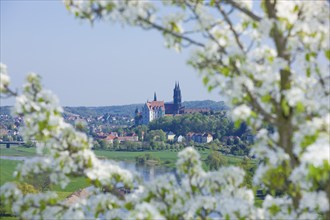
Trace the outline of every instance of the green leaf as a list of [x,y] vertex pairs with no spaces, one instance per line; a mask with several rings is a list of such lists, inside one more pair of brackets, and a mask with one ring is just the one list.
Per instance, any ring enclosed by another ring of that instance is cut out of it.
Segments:
[[251,115],[250,113],[251,117],[256,118],[257,118],[257,116],[256,112],[252,111],[251,110]]
[[112,3],[110,3],[106,5],[106,9],[109,13],[110,12],[114,9],[114,4]]
[[229,68],[221,68],[220,73],[224,75],[225,76],[229,76],[230,72]]
[[283,112],[285,116],[288,116],[290,112],[290,108],[286,100],[284,98],[281,103],[281,105]]
[[297,5],[295,5],[293,12],[298,12],[299,10],[299,6]]
[[269,208],[270,213],[274,216],[275,215],[279,212],[280,212],[281,208],[278,206],[274,204],[275,205],[273,205],[270,207]]
[[208,92],[211,92],[214,88],[214,86],[210,85],[209,85],[207,89],[208,89]]
[[301,113],[305,111],[305,107],[302,102],[298,102],[296,106],[296,109],[298,113]]
[[271,95],[269,94],[265,95],[261,97],[262,102],[269,103],[271,99]]
[[204,86],[205,85],[207,85],[209,81],[209,77],[208,76],[204,76],[203,79]]
[[311,68],[309,66],[306,71],[307,78],[308,77],[312,76],[311,75]]
[[125,204],[125,208],[129,210],[132,210],[133,209],[133,205],[132,202],[129,202]]
[[312,56],[314,58],[318,57],[316,56],[318,55],[314,52],[309,52],[311,53],[307,53],[305,56],[305,60],[307,61],[311,61]]
[[215,4],[215,0],[211,0],[210,2],[210,6],[213,7]]
[[327,57],[328,60],[330,60],[330,50],[325,50],[325,52],[324,52],[326,57]]
[[173,31],[178,33],[179,31],[180,33],[180,30],[176,23],[174,22],[170,22],[171,27]]
[[241,122],[242,121],[238,120],[237,121],[236,120],[234,124],[235,128],[239,128],[241,124]]
[[236,97],[235,96],[232,100],[232,104],[235,105],[239,103],[241,101]]
[[244,21],[242,24],[242,26],[243,30],[247,28],[249,24],[249,22]]
[[304,149],[305,148],[310,145],[314,143],[318,137],[318,133],[315,133],[317,134],[306,136],[304,137],[301,143],[301,145]]
[[306,61],[310,61],[310,54],[308,53],[306,54],[305,55],[305,59]]

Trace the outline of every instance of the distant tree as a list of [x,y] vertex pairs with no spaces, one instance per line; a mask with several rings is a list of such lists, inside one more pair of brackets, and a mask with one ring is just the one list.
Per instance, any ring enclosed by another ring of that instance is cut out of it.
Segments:
[[23,146],[28,148],[32,147],[36,147],[36,143],[30,140],[27,140],[24,144]]
[[104,150],[105,149],[107,148],[107,141],[103,139],[98,139],[97,142],[98,140],[99,148]]
[[232,145],[233,143],[233,142],[232,138],[227,138],[226,144],[228,145]]
[[216,170],[223,166],[227,164],[227,160],[217,151],[211,151],[207,157],[205,161],[205,162],[210,170]]
[[114,139],[113,144],[113,146],[114,150],[118,150],[120,148],[120,144],[118,140],[119,139]]
[[242,161],[240,162],[239,166],[243,169],[245,170],[246,174],[244,178],[244,184],[250,188],[254,187],[253,186],[253,176],[255,172],[256,166],[255,164],[251,163],[249,158],[246,156],[244,156]]
[[117,132],[119,136],[123,136],[124,132],[123,127],[122,129],[121,127],[117,129]]
[[247,128],[248,128],[246,123],[244,122],[242,122],[239,126],[239,128],[235,130],[234,135],[237,136],[241,137],[243,134],[247,132]]
[[99,141],[93,141],[93,149],[97,150],[102,148],[101,147],[99,143]]
[[146,137],[146,140],[150,141],[154,140],[155,141],[162,141],[162,142],[166,141],[166,133],[162,130],[153,130],[149,131]]

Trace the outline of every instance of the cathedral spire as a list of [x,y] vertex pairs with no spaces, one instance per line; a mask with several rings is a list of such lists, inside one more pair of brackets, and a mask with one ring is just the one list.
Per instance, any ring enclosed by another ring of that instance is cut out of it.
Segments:
[[154,91],[154,101],[157,101],[156,91],[155,93]]

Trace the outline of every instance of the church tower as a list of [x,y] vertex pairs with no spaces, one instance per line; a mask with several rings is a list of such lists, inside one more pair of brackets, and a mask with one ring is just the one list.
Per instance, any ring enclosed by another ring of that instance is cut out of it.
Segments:
[[156,91],[155,93],[154,91],[154,100],[152,101],[157,101]]
[[176,83],[175,85],[173,97],[173,101],[175,108],[176,113],[178,114],[181,107],[181,92],[180,88],[179,83]]

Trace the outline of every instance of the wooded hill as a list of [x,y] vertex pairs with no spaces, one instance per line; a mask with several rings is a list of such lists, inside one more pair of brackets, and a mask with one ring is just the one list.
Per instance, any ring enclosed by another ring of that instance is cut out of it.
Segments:
[[[70,114],[75,114],[79,115],[83,117],[94,116],[100,116],[106,114],[106,113],[116,115],[126,115],[134,117],[134,113],[136,108],[137,108],[141,109],[144,104],[140,103],[141,104],[133,104],[125,105],[111,106],[89,107],[64,107],[64,109],[65,113]],[[202,101],[186,101],[181,104],[187,108],[208,108],[215,111],[219,111],[222,110],[227,109],[227,107],[223,101],[216,102],[216,101],[208,100],[206,100]],[[0,114],[10,114],[11,108],[13,107],[9,106],[1,106],[0,109]]]

